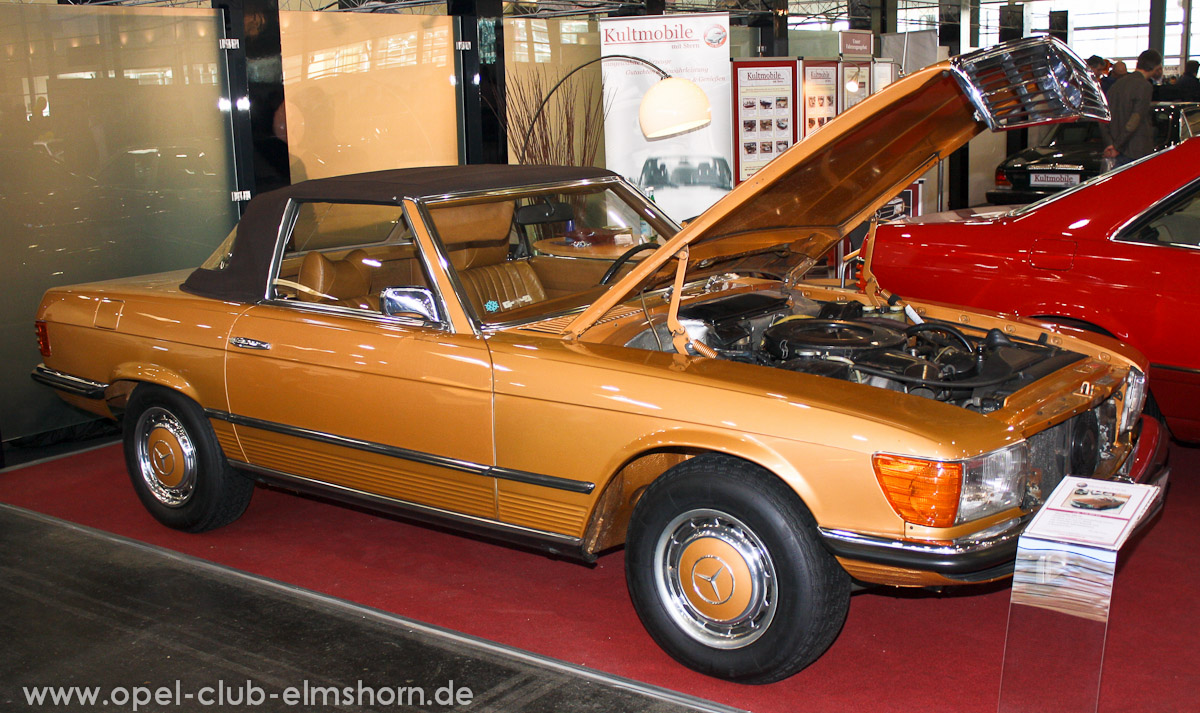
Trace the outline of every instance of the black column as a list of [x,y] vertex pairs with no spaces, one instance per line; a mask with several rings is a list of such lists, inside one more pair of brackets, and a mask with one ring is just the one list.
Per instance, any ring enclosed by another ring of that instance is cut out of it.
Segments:
[[1049,14],[1049,26],[1048,31],[1049,35],[1058,39],[1065,43],[1068,43],[1069,37],[1069,20],[1068,11],[1051,11]]
[[872,0],[849,0],[847,8],[849,29],[854,30],[872,30]]
[[753,17],[747,25],[759,29],[759,56],[774,57],[782,57],[789,56],[788,39],[787,35],[788,5],[787,0],[763,0],[763,6],[767,12]]
[[1164,55],[1165,42],[1166,0],[1150,0],[1150,15],[1148,28],[1149,40],[1149,48],[1157,51],[1160,55]]
[[898,17],[898,0],[871,0],[871,19],[870,28],[875,34],[894,33],[898,31],[897,21]]
[[1000,6],[1000,25],[998,29],[999,39],[1002,42],[1018,39],[1024,36],[1024,5],[1020,4]]
[[225,50],[229,77],[235,160],[238,188],[256,194],[289,185],[291,181],[286,134],[280,135],[286,125],[283,114],[284,96],[278,5],[278,0],[213,0],[212,6],[223,11],[226,38],[237,41],[237,48]]
[[[947,162],[948,184],[946,198],[946,208],[951,210],[967,207],[969,202],[969,143],[951,154]],[[961,34],[962,0],[944,1],[939,4],[939,44],[948,47],[951,56],[960,54],[962,50]]]
[[968,0],[970,12],[970,22],[968,43],[972,47],[978,48],[980,44],[980,26],[981,0]]
[[505,129],[503,25],[502,0],[449,0],[448,13],[459,18],[461,75],[460,84],[462,95],[464,163],[508,163],[507,136]]
[[[1024,5],[1001,5],[1000,14],[999,41],[1004,42],[1019,39],[1025,35],[1024,18]],[[1011,155],[1028,147],[1028,128],[1006,131],[1006,146],[1007,154]]]

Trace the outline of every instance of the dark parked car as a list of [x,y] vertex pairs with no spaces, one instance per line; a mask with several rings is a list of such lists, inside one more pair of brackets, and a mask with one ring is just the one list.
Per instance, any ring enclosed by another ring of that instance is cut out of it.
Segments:
[[[985,194],[987,202],[994,204],[1024,204],[1039,200],[1061,190],[1078,184],[1104,172],[1103,149],[1099,123],[1094,120],[1055,125],[1039,145],[1025,149],[1010,156],[997,167],[995,177],[996,189]],[[1156,151],[1177,144],[1194,135],[1200,135],[1200,102],[1160,103],[1153,104],[1152,111],[1156,137]]]

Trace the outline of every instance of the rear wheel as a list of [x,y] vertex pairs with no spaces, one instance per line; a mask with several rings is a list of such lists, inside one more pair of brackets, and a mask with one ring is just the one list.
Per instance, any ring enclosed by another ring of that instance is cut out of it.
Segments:
[[199,404],[169,389],[146,384],[137,386],[130,399],[124,421],[124,447],[127,466],[135,491],[146,509],[164,525],[189,532],[200,532],[217,528],[233,522],[245,511],[253,492],[254,483],[230,467]]
[[635,508],[627,540],[626,575],[633,602],[641,620],[656,641],[679,662],[708,675],[749,683],[769,683],[789,676],[816,660],[838,635],[848,610],[850,583],[848,575],[818,541],[813,518],[795,495],[777,478],[761,468],[732,457],[715,455],[693,458],[668,472],[649,487]]

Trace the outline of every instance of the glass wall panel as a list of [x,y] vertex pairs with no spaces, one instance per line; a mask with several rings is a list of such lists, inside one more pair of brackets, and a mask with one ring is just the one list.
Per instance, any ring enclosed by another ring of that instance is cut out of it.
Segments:
[[600,57],[600,37],[597,20],[585,18],[539,18],[505,17],[504,24],[506,107],[510,163],[519,163],[525,151],[525,163],[604,166],[604,102],[600,62],[581,69],[550,97],[539,121],[539,130],[532,135],[526,148],[525,136],[538,109],[556,83],[573,70]]
[[34,4],[0,4],[0,263],[5,298],[0,310],[0,424],[4,441],[81,423],[92,418],[61,403],[47,388],[33,384],[28,374],[40,360],[33,334],[33,318],[41,296],[48,287],[184,268],[200,264],[236,222],[225,70],[218,42],[223,27],[215,11]]
[[286,122],[275,122],[288,142],[292,181],[392,168],[455,164],[459,162],[453,18],[416,15],[358,13],[280,12],[280,23],[284,78]]

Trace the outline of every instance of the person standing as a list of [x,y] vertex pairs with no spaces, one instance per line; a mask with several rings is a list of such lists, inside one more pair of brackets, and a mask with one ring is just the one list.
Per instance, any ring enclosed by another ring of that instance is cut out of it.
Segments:
[[1200,70],[1200,63],[1196,60],[1188,60],[1185,64],[1184,71],[1176,83],[1175,88],[1179,100],[1184,101],[1200,101],[1200,79],[1198,79],[1197,74]]
[[1127,69],[1126,65],[1123,61],[1119,61],[1110,65],[1109,72],[1100,82],[1102,89],[1106,95],[1116,81],[1127,74]]
[[1092,55],[1086,61],[1088,67],[1094,79],[1097,83],[1102,83],[1109,72],[1109,64],[1107,60],[1097,55]]
[[1115,159],[1115,165],[1119,166],[1152,153],[1154,149],[1154,132],[1150,114],[1154,80],[1161,79],[1163,71],[1161,54],[1154,50],[1147,50],[1139,55],[1135,71],[1120,78],[1113,84],[1108,93],[1111,122],[1101,125],[1101,133],[1105,143],[1104,158]]

